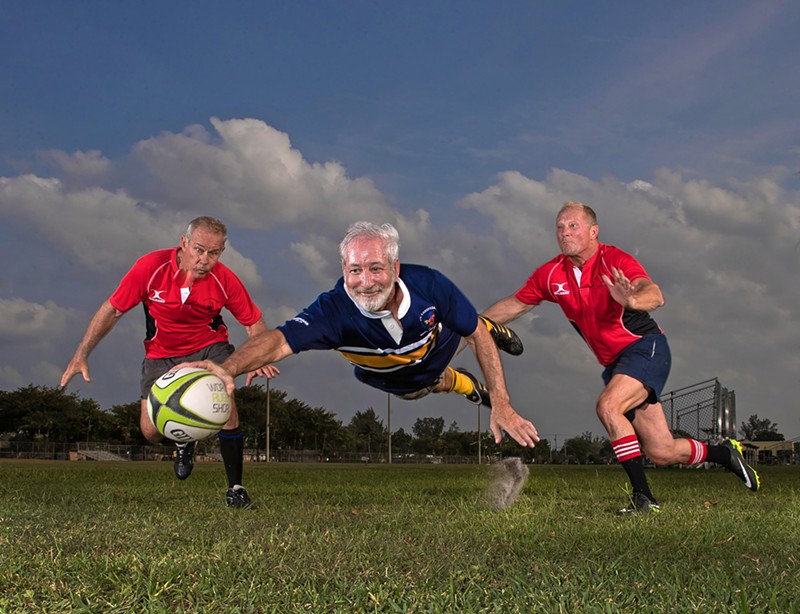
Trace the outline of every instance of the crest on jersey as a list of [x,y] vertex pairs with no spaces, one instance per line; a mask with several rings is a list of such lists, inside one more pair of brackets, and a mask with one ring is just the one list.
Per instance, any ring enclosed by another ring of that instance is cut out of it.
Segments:
[[436,306],[429,306],[421,312],[420,317],[420,321],[426,326],[428,330],[432,330],[436,325]]

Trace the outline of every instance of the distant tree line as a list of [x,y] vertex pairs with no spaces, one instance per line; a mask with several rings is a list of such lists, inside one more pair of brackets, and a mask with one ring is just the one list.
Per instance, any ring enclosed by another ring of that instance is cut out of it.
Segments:
[[[148,445],[139,430],[140,405],[139,400],[102,410],[96,401],[50,387],[30,385],[13,391],[0,391],[0,438],[13,441],[40,441],[71,443],[90,441],[129,445]],[[388,453],[389,435],[386,426],[373,408],[357,411],[346,426],[324,407],[312,407],[296,399],[289,399],[283,390],[269,389],[270,449],[272,455],[287,451],[313,451],[321,457],[334,460],[343,455],[362,454],[374,458]],[[478,456],[478,431],[462,431],[455,421],[446,428],[444,418],[422,417],[415,420],[410,433],[401,428],[391,432],[392,455]],[[533,449],[521,448],[508,438],[498,446],[489,431],[479,435],[483,455],[520,456],[531,462],[586,463],[610,462],[613,453],[607,439],[593,437],[589,432],[564,441],[556,451],[545,438]],[[261,384],[237,388],[236,399],[246,447],[265,451],[267,391]]]
[[[31,385],[14,391],[0,391],[0,438],[13,441],[45,441],[63,443],[90,441],[129,445],[148,445],[139,430],[140,402],[136,401],[102,410],[96,401],[54,388]],[[357,411],[346,426],[324,407],[312,407],[296,399],[288,399],[285,391],[269,389],[270,422],[270,450],[273,455],[288,451],[314,451],[318,456],[333,460],[343,455],[364,454],[371,458],[388,453],[389,435],[386,426],[373,408]],[[483,455],[520,456],[529,461],[589,464],[613,462],[614,455],[608,437],[595,437],[589,432],[564,440],[560,446],[544,439],[533,449],[521,448],[507,437],[498,446],[489,432],[479,434]],[[445,428],[444,418],[422,417],[415,420],[410,433],[401,428],[391,433],[392,456],[411,454],[438,456],[478,456],[478,431],[462,431],[455,421]],[[246,448],[266,450],[266,412],[268,391],[260,384],[236,389],[236,400]],[[740,426],[747,440],[783,440],[776,424],[755,415]]]

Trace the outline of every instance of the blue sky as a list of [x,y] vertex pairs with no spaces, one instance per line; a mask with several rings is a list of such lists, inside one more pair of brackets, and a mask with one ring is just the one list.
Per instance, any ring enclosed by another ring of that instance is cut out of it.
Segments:
[[[0,275],[0,388],[56,384],[87,323],[137,256],[173,244],[187,221],[198,214],[214,214],[230,225],[231,245],[224,258],[245,279],[271,326],[282,322],[331,286],[339,274],[335,248],[349,222],[362,218],[395,223],[402,233],[401,260],[435,265],[460,285],[479,309],[515,291],[536,266],[555,255],[554,216],[562,200],[584,200],[598,211],[602,240],[636,254],[665,294],[667,304],[653,315],[668,334],[675,358],[668,390],[716,377],[737,395],[738,423],[755,413],[773,420],[787,437],[799,437],[798,382],[797,269],[800,237],[799,6],[791,2],[725,2],[236,2],[3,2],[0,12],[0,236],[12,261]],[[514,325],[527,344],[523,357],[504,360],[515,406],[546,435],[603,432],[592,407],[601,387],[599,366],[554,306],[545,304]],[[358,383],[336,354],[315,352],[287,359],[274,385],[347,421],[357,410],[385,408],[386,397]],[[71,388],[108,406],[136,399],[143,330],[141,311],[127,315],[91,356],[92,383],[73,380]],[[395,402],[392,426],[409,428],[417,417],[434,416],[474,429],[476,410],[461,399],[437,396],[417,403]]]

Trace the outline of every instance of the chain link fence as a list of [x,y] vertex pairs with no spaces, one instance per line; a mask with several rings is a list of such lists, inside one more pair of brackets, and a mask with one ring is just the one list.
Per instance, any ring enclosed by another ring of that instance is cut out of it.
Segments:
[[689,437],[706,442],[716,442],[726,437],[735,438],[737,433],[735,393],[722,386],[717,378],[715,378],[663,394],[661,400],[670,429],[675,436]]
[[[0,441],[0,459],[79,460],[112,461],[172,461],[175,448],[174,445],[130,445],[93,442],[62,443],[43,441],[29,442],[25,441]],[[358,463],[388,463],[387,453],[341,453],[331,456],[321,454],[313,450],[273,450],[270,462],[335,462]],[[422,454],[393,454],[392,463],[414,464],[471,464],[477,462],[477,457]],[[218,446],[197,442],[194,459],[198,462],[221,462],[222,458]],[[247,462],[266,462],[265,451],[245,447],[243,459]],[[483,463],[490,463],[500,456],[484,454]]]
[[[135,445],[113,444],[98,442],[87,442],[65,443],[42,441],[0,441],[0,458],[55,460],[104,460],[127,461],[171,461],[175,447],[171,445]],[[196,449],[196,457],[208,457],[207,460],[221,460],[218,448],[199,443]]]

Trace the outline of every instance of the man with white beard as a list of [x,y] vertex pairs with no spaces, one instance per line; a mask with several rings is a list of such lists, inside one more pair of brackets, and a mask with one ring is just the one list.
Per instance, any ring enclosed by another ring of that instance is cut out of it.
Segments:
[[[490,427],[498,444],[505,432],[522,446],[532,448],[539,439],[535,426],[512,408],[497,347],[514,355],[522,353],[522,345],[514,332],[479,315],[464,294],[443,274],[426,266],[399,263],[399,232],[390,224],[377,225],[362,221],[351,225],[339,247],[343,275],[332,290],[323,293],[308,307],[283,325],[253,336],[219,365],[209,361],[188,363],[215,372],[232,391],[235,377],[306,350],[332,349],[340,352],[354,367],[354,375],[361,382],[404,399],[418,399],[430,393],[455,393],[464,395],[468,400],[492,408]],[[486,381],[485,386],[467,370],[449,367],[463,338],[472,349]]]

